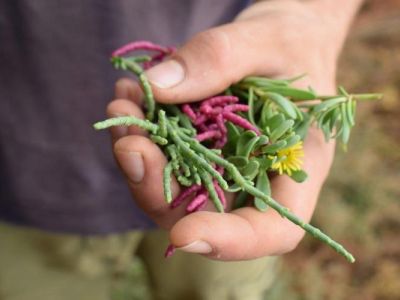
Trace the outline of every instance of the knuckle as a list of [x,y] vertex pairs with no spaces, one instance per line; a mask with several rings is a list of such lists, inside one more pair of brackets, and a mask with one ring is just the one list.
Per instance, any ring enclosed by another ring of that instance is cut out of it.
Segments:
[[197,34],[194,38],[195,43],[193,44],[198,46],[197,51],[201,51],[201,55],[204,56],[213,67],[218,70],[224,70],[228,68],[230,63],[229,59],[229,55],[231,51],[231,44],[229,36],[223,29],[217,29],[208,30]]
[[115,100],[114,100],[109,103],[108,104],[106,108],[106,112],[109,117],[116,115],[114,114],[118,112],[118,109],[120,105],[123,100],[119,99]]

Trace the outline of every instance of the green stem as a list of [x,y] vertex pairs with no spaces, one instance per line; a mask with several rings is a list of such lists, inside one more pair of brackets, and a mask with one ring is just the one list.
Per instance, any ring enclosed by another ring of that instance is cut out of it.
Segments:
[[218,212],[223,213],[224,209],[220,199],[219,198],[214,186],[212,179],[209,173],[202,169],[199,169],[199,174],[203,182],[203,183],[207,190],[209,194],[210,199],[212,200]]
[[171,182],[172,164],[170,161],[164,168],[163,173],[163,186],[165,199],[167,203],[171,203],[172,201]]
[[93,127],[97,130],[105,129],[114,126],[129,126],[134,125],[151,132],[151,133],[156,134],[158,130],[159,126],[153,123],[148,120],[144,120],[131,116],[123,116],[121,117],[117,117],[98,122],[93,125]]
[[340,244],[332,239],[327,235],[317,228],[305,222],[289,211],[290,210],[280,204],[272,198],[266,195],[256,188],[246,182],[246,181],[234,165],[210,151],[199,143],[197,141],[186,139],[186,140],[194,150],[204,154],[207,158],[225,168],[231,175],[234,181],[244,189],[247,192],[253,196],[263,200],[266,204],[274,209],[281,215],[302,228],[307,232],[316,238],[327,244],[337,252],[345,257],[350,262],[354,262],[355,260],[351,253],[350,253]]
[[[383,98],[383,94],[377,93],[372,93],[368,94],[349,94],[349,97],[347,98],[352,98],[353,100],[366,101],[371,101],[380,100]],[[337,98],[339,96],[335,95],[328,96],[330,95],[326,96],[317,96],[317,100],[318,99],[322,101],[329,100],[333,98]]]
[[[180,137],[183,136],[191,141],[194,141],[194,139],[187,136],[182,133],[180,133],[167,121],[167,127],[169,135],[183,155],[185,155],[187,159],[193,162],[197,166],[195,167],[201,168],[208,172],[213,178],[215,178],[222,188],[226,190],[228,187],[227,183],[219,172],[214,169],[205,159],[200,156],[189,147],[187,143],[184,142]],[[207,150],[210,151],[212,150]]]
[[142,85],[144,91],[145,99],[146,110],[147,110],[146,114],[146,118],[153,121],[155,109],[155,102],[151,86],[145,74],[143,69],[139,64],[132,60],[121,58],[121,60],[125,63],[126,67],[138,77]]

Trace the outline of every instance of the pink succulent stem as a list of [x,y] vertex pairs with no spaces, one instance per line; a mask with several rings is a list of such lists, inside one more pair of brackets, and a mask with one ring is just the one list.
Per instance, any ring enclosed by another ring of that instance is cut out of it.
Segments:
[[174,253],[176,249],[175,248],[172,244],[169,244],[166,249],[164,256],[166,258],[167,258],[171,257]]
[[217,124],[213,123],[214,124],[210,124],[207,128],[206,126],[207,129],[205,130],[215,130],[219,128]]
[[230,104],[232,105],[227,105],[224,107],[218,107],[220,106],[214,107],[208,106],[204,106],[201,112],[209,117],[214,116],[220,114],[224,111],[231,112],[236,112],[238,111],[245,112],[249,110],[249,108],[247,105],[241,104]]
[[193,110],[189,104],[185,104],[183,105],[182,106],[182,111],[191,119],[193,123],[195,123],[197,119],[197,115],[196,114]]
[[197,125],[195,126],[200,125],[206,122],[208,118],[207,117],[206,115],[201,114],[196,116],[196,121],[195,119],[194,124]]
[[130,52],[137,50],[158,51],[162,53],[169,54],[171,53],[171,48],[159,46],[159,45],[152,43],[148,41],[137,41],[125,45],[116,50],[112,53],[112,56],[119,56],[127,54]]
[[202,206],[207,201],[208,197],[208,193],[204,192],[198,195],[192,200],[190,202],[186,208],[186,212],[190,213],[194,211],[198,208]]
[[228,95],[223,95],[225,96],[217,96],[209,98],[203,101],[202,102],[200,108],[208,105],[213,106],[218,106],[216,105],[222,106],[226,104],[229,104],[236,103],[240,100],[237,97]]
[[248,121],[245,119],[231,112],[223,112],[222,114],[225,119],[245,129],[254,131],[257,135],[260,135],[261,134],[260,130]]
[[199,142],[201,142],[208,139],[216,138],[220,138],[221,135],[219,131],[215,130],[209,130],[197,135],[196,138]]
[[146,70],[152,67],[158,63],[159,63],[165,58],[167,54],[165,53],[157,53],[151,57],[151,60],[143,63],[143,68]]
[[207,127],[207,125],[203,123],[198,125],[197,124],[197,128],[198,128],[200,132],[205,132],[211,130],[217,129],[218,128]]
[[182,204],[185,199],[190,195],[193,193],[197,192],[202,189],[202,186],[198,185],[192,185],[181,192],[172,202],[170,206],[171,208],[175,208]]
[[193,212],[196,212],[201,210],[206,207],[207,203],[207,201],[204,201],[204,202],[193,210]]
[[215,142],[214,147],[216,149],[222,149],[225,145],[227,141],[227,140],[223,135],[223,137]]
[[222,116],[221,114],[216,117],[216,123],[218,127],[221,132],[222,136],[226,135],[227,133],[227,129],[224,122],[223,118],[223,114]]
[[233,112],[235,112],[240,111],[245,112],[249,110],[249,106],[244,104],[231,104],[233,105],[229,105],[225,107],[224,106],[224,111]]
[[[219,172],[222,176],[224,173],[224,168],[222,166],[218,165],[216,167],[217,172]],[[221,157],[223,157],[222,154]]]

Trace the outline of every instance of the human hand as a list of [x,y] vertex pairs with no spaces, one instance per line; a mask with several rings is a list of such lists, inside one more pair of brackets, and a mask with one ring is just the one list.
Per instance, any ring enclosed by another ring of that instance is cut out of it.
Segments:
[[[304,86],[310,85],[321,94],[332,94],[336,88],[334,82],[337,57],[343,40],[345,30],[338,30],[338,25],[321,15],[321,8],[313,2],[300,3],[295,1],[270,1],[257,4],[244,11],[233,23],[208,30],[197,35],[176,52],[169,60],[147,71],[156,99],[164,103],[179,103],[199,100],[221,92],[231,84],[248,75],[262,75],[272,77],[289,77],[307,72],[308,76],[298,83]],[[170,230],[170,242],[183,251],[206,254],[210,258],[225,260],[249,259],[267,255],[282,254],[295,248],[304,234],[302,230],[271,209],[264,213],[250,207],[246,207],[222,214],[211,211],[202,211],[185,216],[184,209],[171,210],[164,200],[162,177],[166,159],[160,149],[147,138],[142,130],[131,126],[130,128],[113,128],[114,153],[121,168],[126,175],[135,201],[160,226]],[[331,165],[334,149],[333,143],[326,143],[321,133],[312,128],[304,144],[305,155],[303,168],[310,176],[306,182],[299,184],[284,176],[278,176],[271,179],[272,196],[304,220],[309,220],[315,207],[319,192]],[[107,108],[109,116],[132,115],[143,118],[143,113],[140,108],[141,93],[138,84],[123,78],[116,84],[116,99]],[[179,185],[174,181],[172,187],[174,196],[179,194]]]

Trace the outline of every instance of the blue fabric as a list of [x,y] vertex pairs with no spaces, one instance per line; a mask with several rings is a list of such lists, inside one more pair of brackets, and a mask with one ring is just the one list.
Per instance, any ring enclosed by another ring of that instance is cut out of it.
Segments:
[[180,44],[194,33],[232,19],[249,1],[229,0],[214,1],[210,0],[112,0],[107,1],[89,0],[82,1],[74,0],[0,0],[0,187],[0,219],[15,223],[49,230],[87,234],[119,232],[135,228],[148,228],[153,223],[134,205],[126,184],[115,165],[107,132],[94,132],[91,123],[105,118],[105,107],[112,98],[114,82],[123,74],[111,68],[108,58],[113,49],[133,40],[144,39],[167,45]]

